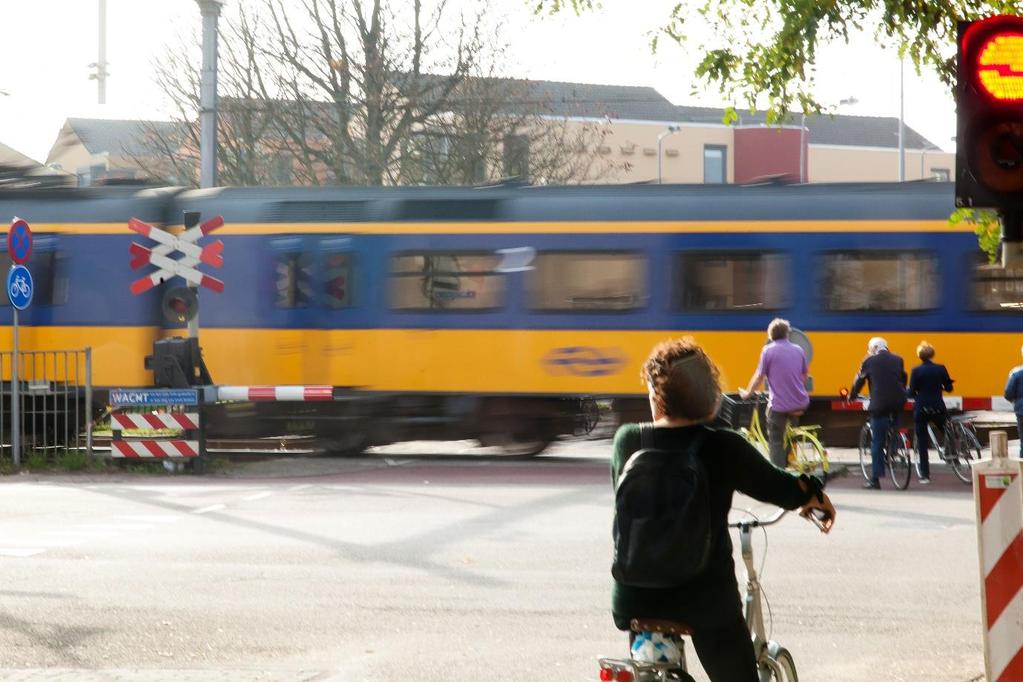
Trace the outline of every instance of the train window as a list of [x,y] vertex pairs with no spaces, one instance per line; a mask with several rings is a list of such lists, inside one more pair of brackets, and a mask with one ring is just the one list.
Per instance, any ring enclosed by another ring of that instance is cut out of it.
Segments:
[[1023,278],[1014,275],[1013,271],[1007,271],[998,264],[989,264],[985,256],[981,255],[972,263],[971,304],[972,309],[986,311],[1023,312]]
[[352,254],[348,252],[330,252],[325,254],[324,285],[324,302],[327,308],[338,309],[350,307],[352,296],[351,290],[352,284]]
[[787,276],[788,257],[779,253],[743,251],[692,251],[679,254],[680,282],[677,299],[680,309],[696,311],[756,311],[781,309],[787,307],[789,300]]
[[821,287],[824,309],[832,311],[917,311],[934,309],[937,305],[939,287],[937,255],[932,252],[912,251],[843,251],[824,254]]
[[645,307],[647,298],[647,266],[645,257],[640,253],[619,252],[577,251],[573,252],[543,252],[537,255],[527,276],[530,307],[536,310],[585,311],[607,312],[631,310]]
[[504,298],[505,276],[496,271],[502,256],[484,252],[426,252],[397,254],[391,258],[391,308],[398,310],[486,310],[501,307]]
[[288,309],[309,307],[313,297],[313,260],[309,253],[303,252],[287,252],[275,254],[275,305],[279,308]]

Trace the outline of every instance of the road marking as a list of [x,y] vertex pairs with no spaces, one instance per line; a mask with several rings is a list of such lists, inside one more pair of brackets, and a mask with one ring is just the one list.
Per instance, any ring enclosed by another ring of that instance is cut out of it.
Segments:
[[45,548],[0,548],[0,556],[18,557],[21,558],[32,556],[45,551]]
[[147,523],[171,523],[180,520],[180,516],[168,515],[116,515],[112,518],[128,521]]
[[254,501],[268,497],[273,495],[275,493],[272,491],[264,491],[256,493],[241,498],[242,500],[247,502]]
[[126,531],[147,530],[152,528],[152,524],[130,523],[122,523],[112,524],[97,523],[93,524],[82,524],[76,528],[89,532],[107,532],[116,533]]
[[301,485],[297,485],[292,487],[288,489],[288,492],[295,492],[307,489],[312,487],[312,484],[303,484]]
[[225,509],[227,505],[221,504],[214,504],[194,510],[193,509],[193,513],[198,514],[202,514],[214,511]]

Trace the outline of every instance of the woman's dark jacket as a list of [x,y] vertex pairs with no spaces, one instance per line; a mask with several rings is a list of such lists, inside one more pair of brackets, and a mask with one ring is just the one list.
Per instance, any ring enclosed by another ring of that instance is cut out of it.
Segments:
[[[700,429],[707,432],[698,455],[704,463],[710,490],[712,527],[712,554],[707,568],[702,575],[690,582],[671,589],[638,588],[614,582],[612,593],[612,611],[616,628],[628,630],[630,618],[641,617],[681,621],[695,628],[713,628],[729,620],[740,606],[732,552],[732,543],[727,523],[734,492],[738,491],[756,499],[791,510],[801,506],[809,500],[811,492],[804,492],[797,477],[775,467],[739,434],[728,430],[717,430],[701,425],[654,429],[652,446],[658,449],[685,452]],[[638,424],[624,424],[616,432],[611,466],[612,484],[616,488],[621,473],[630,456],[640,449],[640,428]]]
[[944,412],[946,409],[942,395],[942,391],[951,391],[953,387],[953,381],[950,377],[944,365],[936,364],[929,360],[924,360],[921,364],[911,370],[907,395],[914,400],[914,411]]

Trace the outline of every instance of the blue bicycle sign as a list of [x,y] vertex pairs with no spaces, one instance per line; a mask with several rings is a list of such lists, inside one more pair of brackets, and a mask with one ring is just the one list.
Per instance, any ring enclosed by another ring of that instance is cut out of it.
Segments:
[[33,281],[29,271],[24,265],[13,265],[9,271],[7,279],[7,292],[12,305],[18,310],[25,310],[31,303],[33,291]]

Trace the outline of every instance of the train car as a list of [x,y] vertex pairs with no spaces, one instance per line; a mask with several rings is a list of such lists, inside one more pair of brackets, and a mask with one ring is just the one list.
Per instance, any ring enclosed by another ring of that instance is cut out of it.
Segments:
[[133,216],[174,226],[186,210],[224,217],[224,294],[200,293],[200,342],[214,382],[223,385],[328,385],[334,390],[331,403],[224,405],[211,421],[224,436],[311,430],[340,452],[358,452],[369,444],[416,438],[475,438],[519,452],[538,452],[553,438],[585,427],[594,398],[612,398],[623,415],[641,412],[646,400],[638,369],[654,343],[676,335],[695,335],[721,365],[726,389],[745,385],[756,364],[770,319],[785,316],[812,340],[815,409],[829,409],[840,389],[849,386],[871,335],[882,335],[910,362],[917,342],[928,339],[957,380],[955,393],[966,407],[992,406],[1009,368],[1019,361],[1023,287],[984,267],[975,236],[968,229],[949,226],[953,187],[945,183],[835,185],[502,187],[480,188],[247,188],[176,192],[110,190],[75,194],[75,200],[2,203],[52,242],[67,274],[67,296],[30,312],[30,342],[38,347],[76,343],[94,347],[96,382],[103,386],[147,385],[153,378],[142,367],[154,336],[182,333],[159,321],[159,291],[131,297],[127,220]]

